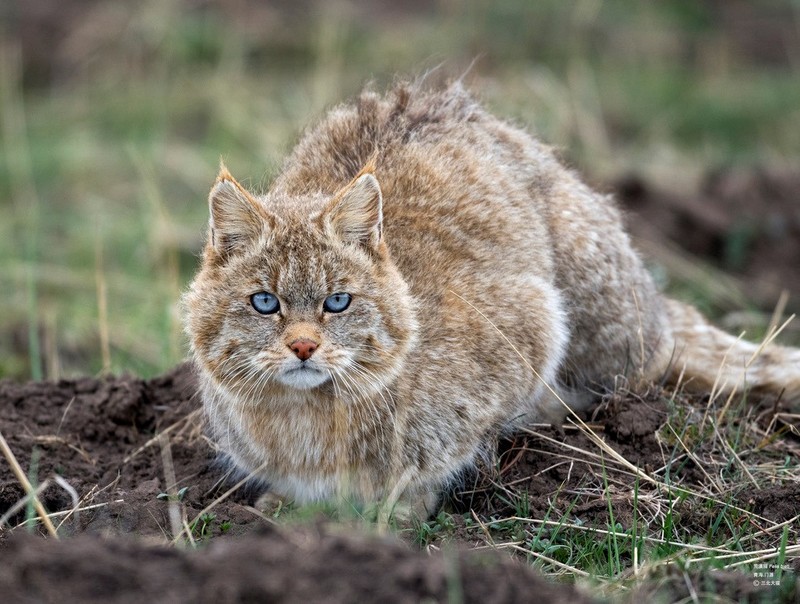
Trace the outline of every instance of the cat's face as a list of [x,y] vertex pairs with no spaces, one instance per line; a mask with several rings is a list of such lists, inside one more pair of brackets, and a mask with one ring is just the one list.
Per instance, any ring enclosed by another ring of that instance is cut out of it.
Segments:
[[359,399],[380,390],[398,371],[415,333],[413,305],[406,285],[392,264],[382,238],[381,191],[375,178],[369,173],[360,176],[331,199],[312,196],[300,198],[273,196],[256,201],[226,171],[222,172],[210,196],[211,226],[201,269],[185,297],[188,331],[197,363],[216,386],[257,402],[281,389],[296,393],[325,387],[347,399]]

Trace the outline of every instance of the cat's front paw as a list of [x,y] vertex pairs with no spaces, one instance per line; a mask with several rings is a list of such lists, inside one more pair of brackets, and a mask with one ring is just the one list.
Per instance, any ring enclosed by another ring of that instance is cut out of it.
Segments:
[[256,501],[254,507],[258,510],[271,517],[278,513],[289,504],[291,503],[291,501],[271,491],[267,491],[259,496]]
[[415,519],[424,521],[434,516],[439,510],[441,498],[441,494],[437,491],[430,491],[423,493],[419,493],[412,496],[405,495],[392,505],[384,504],[381,516],[383,520],[388,521],[389,518],[393,518],[396,522],[405,523]]

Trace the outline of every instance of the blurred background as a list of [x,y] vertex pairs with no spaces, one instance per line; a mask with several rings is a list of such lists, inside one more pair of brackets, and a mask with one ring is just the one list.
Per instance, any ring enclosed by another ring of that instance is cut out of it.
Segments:
[[[170,368],[187,354],[177,302],[196,265],[206,225],[206,196],[222,156],[237,178],[257,191],[266,188],[301,131],[330,106],[355,95],[367,81],[382,89],[398,75],[414,76],[435,68],[457,76],[468,70],[467,83],[491,110],[529,128],[598,189],[616,193],[658,280],[669,291],[695,302],[728,328],[757,338],[771,321],[799,307],[800,289],[800,2],[794,0],[664,0],[658,3],[617,0],[266,0],[2,0],[0,12],[0,377],[41,379],[124,370],[148,376]],[[800,341],[789,329],[786,341]]]

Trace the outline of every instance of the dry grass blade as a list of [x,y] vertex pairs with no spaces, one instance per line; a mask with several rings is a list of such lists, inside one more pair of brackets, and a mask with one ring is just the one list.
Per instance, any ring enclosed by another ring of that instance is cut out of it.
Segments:
[[495,546],[495,543],[488,528],[484,522],[480,519],[475,510],[471,510],[472,517],[477,523],[480,527],[484,534],[486,538],[488,543],[493,547]]
[[[188,523],[187,519],[184,517],[182,520],[182,524],[183,530],[187,536],[188,539],[192,547],[196,547],[196,541],[192,533],[192,530]],[[173,534],[175,534],[174,529],[173,530]]]
[[80,504],[80,498],[76,489],[60,475],[54,473],[52,477],[53,481],[69,494],[73,505],[72,509],[75,513],[77,523],[79,520],[79,513],[77,510]]
[[[512,521],[539,526],[548,526],[558,528],[568,528],[573,530],[628,539],[633,539],[632,535],[622,532],[610,530],[562,521],[544,520],[512,516],[494,521],[497,522]],[[640,535],[636,538],[655,544],[664,544],[668,543],[687,550],[705,553],[716,553],[720,554],[718,558],[728,555],[746,555],[748,552],[733,552],[729,549],[722,547],[702,546],[704,545],[677,542],[673,539],[671,542],[664,539],[647,535]],[[750,554],[755,553],[762,553],[760,552],[750,552]]]
[[713,384],[710,393],[705,415],[701,424],[701,429],[705,424],[709,409],[712,407],[720,395],[728,386],[727,381],[722,381],[724,371],[727,366],[727,360],[732,350],[739,345],[745,334],[741,333],[732,344],[728,347],[724,353]]
[[115,500],[82,506],[79,505],[67,510],[51,513],[48,515],[52,518],[62,518],[57,528],[60,528],[73,514],[76,518],[76,523],[80,512],[95,510],[114,504],[120,504],[126,501],[123,499],[115,499]]
[[257,517],[266,522],[277,526],[279,524],[275,520],[269,517],[261,511],[252,506],[243,506],[243,509]]
[[[515,550],[538,559],[551,565],[579,576],[586,577],[592,576],[587,572],[566,564],[544,555],[522,547],[515,544],[506,544],[505,547]],[[599,577],[593,577],[595,580],[599,579]]]
[[[493,549],[511,549],[534,557],[553,566],[573,573],[579,576],[590,577],[589,573],[565,564],[544,555],[522,547],[517,543],[508,543],[496,544],[486,524],[482,521],[473,509],[471,512],[474,520],[476,521],[484,533],[488,544]],[[527,522],[530,519],[522,519]]]
[[771,333],[777,329],[781,317],[782,317],[788,303],[790,295],[788,291],[785,289],[782,290],[770,319],[767,330],[767,333]]
[[83,449],[73,444],[67,439],[60,437],[57,435],[41,435],[31,436],[24,434],[19,437],[31,441],[37,444],[44,445],[60,445],[65,446],[78,454],[86,461],[93,465],[97,462],[92,459],[90,455]]
[[179,428],[191,423],[199,417],[202,417],[203,409],[196,409],[163,430],[158,435],[151,438],[125,457],[122,463],[126,464],[146,449],[159,442],[162,436],[167,435]]
[[[50,519],[61,519],[57,527],[57,531],[72,515],[76,515],[82,511],[89,511],[102,508],[113,504],[124,503],[124,499],[117,499],[111,501],[98,503],[85,506],[74,507],[68,510],[64,510],[55,512],[51,512],[47,514]],[[18,508],[17,504],[11,508],[0,520],[0,526],[4,523],[7,517],[13,514]],[[13,527],[17,528],[25,525],[30,521],[26,520]],[[24,499],[21,505],[25,505],[26,501]]]
[[171,447],[168,435],[162,433],[159,437],[159,442],[161,446],[161,455],[165,481],[166,485],[166,492],[168,496],[168,514],[172,535],[176,536],[183,532],[180,505],[178,501],[178,494],[176,486],[177,482],[171,452]]
[[[760,555],[733,563],[727,566],[726,568],[735,568],[740,566],[753,564],[776,558],[781,552],[780,548],[776,547],[768,550]],[[800,544],[799,544],[786,547],[784,552],[786,555],[795,554],[800,555]]]
[[[794,319],[794,314],[788,317],[780,327],[771,329],[747,361],[735,386],[737,387],[746,383],[747,372],[756,359],[762,354],[765,348],[775,340],[778,336]],[[728,410],[738,391],[735,387],[731,391],[717,418],[717,423],[720,425]]]
[[98,310],[98,334],[100,342],[102,365],[102,374],[108,374],[111,370],[111,358],[108,313],[108,297],[107,286],[104,271],[104,263],[102,243],[100,236],[96,232],[95,243],[95,273],[96,291]]
[[40,500],[38,498],[35,491],[15,457],[1,431],[0,433],[0,447],[13,472],[28,496],[32,498],[34,507],[41,520],[48,532],[53,538],[58,539],[57,532]]

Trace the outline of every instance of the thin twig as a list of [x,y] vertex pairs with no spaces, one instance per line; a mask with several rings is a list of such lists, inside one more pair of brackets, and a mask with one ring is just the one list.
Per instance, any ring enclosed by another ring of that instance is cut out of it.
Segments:
[[162,432],[159,436],[159,441],[161,448],[161,454],[168,504],[168,514],[172,535],[175,537],[182,533],[183,529],[181,521],[181,514],[176,485],[177,481],[172,457],[169,436]]
[[59,538],[55,529],[43,505],[36,495],[35,491],[18,462],[0,430],[0,448],[9,464],[17,479],[23,487],[27,495],[31,497],[35,509],[45,527],[50,535],[55,539]]

